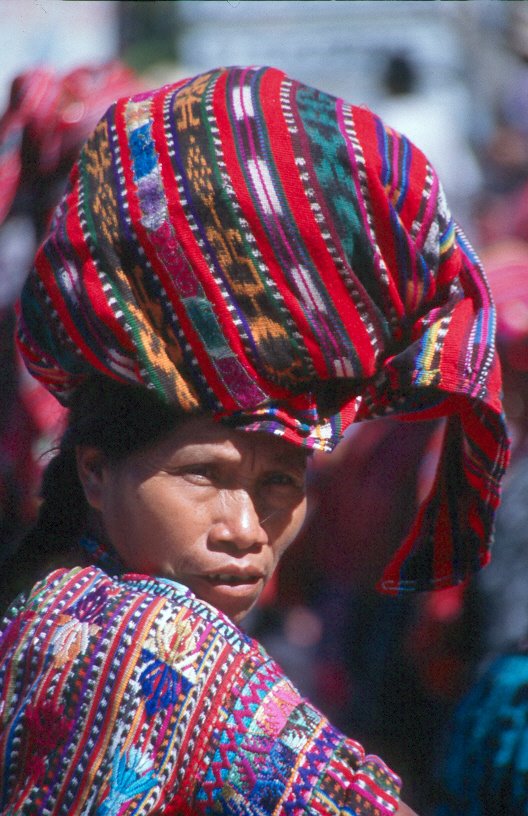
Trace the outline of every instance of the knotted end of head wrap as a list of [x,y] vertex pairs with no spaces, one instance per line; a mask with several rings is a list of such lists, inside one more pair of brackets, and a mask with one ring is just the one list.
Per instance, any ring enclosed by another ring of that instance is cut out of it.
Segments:
[[500,401],[500,372],[494,346],[495,317],[489,290],[477,257],[450,216],[437,176],[422,152],[370,112],[295,81],[274,68],[224,68],[115,103],[97,125],[71,175],[70,184],[24,290],[19,311],[18,343],[30,371],[65,404],[82,379],[94,371],[125,383],[143,384],[185,412],[206,411],[250,429],[268,430],[298,444],[330,451],[352,422],[392,413],[406,419],[448,416],[445,443],[435,485],[410,534],[381,581],[385,591],[448,585],[460,581],[486,561],[507,453],[507,439]]

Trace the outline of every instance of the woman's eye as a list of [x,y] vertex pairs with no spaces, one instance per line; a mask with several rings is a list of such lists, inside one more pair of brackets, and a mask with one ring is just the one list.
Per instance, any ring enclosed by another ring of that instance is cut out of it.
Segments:
[[289,473],[281,472],[276,472],[268,475],[265,480],[265,485],[272,487],[282,487],[296,489],[304,489],[304,480]]
[[278,474],[273,474],[267,477],[266,483],[276,485],[288,485],[294,483],[291,477],[285,474],[277,473]]
[[216,470],[213,466],[205,464],[196,464],[192,465],[189,465],[182,469],[181,473],[185,477],[191,480],[200,483],[210,483],[215,482],[218,478],[218,474]]

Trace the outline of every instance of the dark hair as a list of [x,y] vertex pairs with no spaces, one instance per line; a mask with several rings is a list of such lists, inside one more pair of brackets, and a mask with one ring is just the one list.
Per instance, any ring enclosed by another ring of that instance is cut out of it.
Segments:
[[52,568],[84,563],[78,541],[86,527],[89,509],[77,471],[76,449],[79,444],[98,447],[111,462],[118,463],[132,453],[150,445],[171,431],[181,416],[175,408],[162,402],[156,394],[144,387],[123,385],[108,378],[93,376],[78,388],[72,400],[68,416],[68,423],[56,453],[44,471],[40,495],[42,500],[35,524],[26,534],[14,551],[1,566],[0,587],[0,607],[4,608],[17,594],[30,586]]

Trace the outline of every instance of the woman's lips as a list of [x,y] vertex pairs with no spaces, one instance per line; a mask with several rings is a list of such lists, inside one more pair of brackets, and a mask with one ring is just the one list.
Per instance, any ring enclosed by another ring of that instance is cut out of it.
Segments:
[[257,575],[243,575],[226,572],[218,572],[220,573],[215,573],[205,576],[208,581],[214,586],[219,585],[237,586],[250,585],[256,585],[260,579],[261,581],[261,576]]
[[221,571],[197,576],[190,586],[198,597],[219,609],[237,622],[247,613],[258,599],[266,583],[264,575],[252,573],[249,574]]

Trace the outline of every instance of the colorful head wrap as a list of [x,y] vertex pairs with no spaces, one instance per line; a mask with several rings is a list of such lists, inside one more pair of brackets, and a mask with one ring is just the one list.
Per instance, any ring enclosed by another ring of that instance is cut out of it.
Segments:
[[73,390],[91,372],[149,387],[185,411],[205,411],[281,435],[296,443],[330,451],[352,422],[391,413],[410,419],[448,416],[444,448],[434,489],[380,584],[387,592],[457,583],[487,560],[494,512],[507,456],[507,439],[499,400],[500,374],[494,347],[494,312],[479,261],[450,216],[435,172],[418,149],[369,111],[301,84],[275,68],[222,68],[161,89],[117,101],[97,125],[71,175],[70,184],[22,294],[17,341],[30,371],[66,405]]

